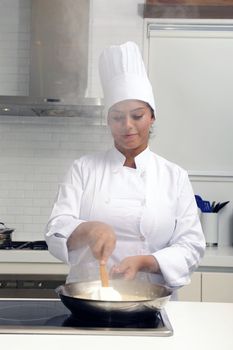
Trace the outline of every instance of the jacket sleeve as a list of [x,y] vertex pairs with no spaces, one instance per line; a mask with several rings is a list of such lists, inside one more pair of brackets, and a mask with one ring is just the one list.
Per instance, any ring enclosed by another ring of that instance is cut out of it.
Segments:
[[198,211],[193,190],[186,171],[184,172],[182,178],[178,197],[176,217],[176,223],[174,232],[168,246],[160,250],[153,254],[160,266],[161,271],[166,283],[173,288],[177,288],[187,284],[190,282],[190,275],[198,266],[200,259],[203,257],[205,249],[205,241],[198,214]]
[[72,252],[68,254],[67,244],[67,240],[77,226],[84,221],[79,219],[80,208],[83,190],[81,167],[77,161],[71,166],[64,180],[59,186],[57,197],[55,201],[51,215],[45,230],[45,237],[50,253],[63,262],[70,264],[72,263]]

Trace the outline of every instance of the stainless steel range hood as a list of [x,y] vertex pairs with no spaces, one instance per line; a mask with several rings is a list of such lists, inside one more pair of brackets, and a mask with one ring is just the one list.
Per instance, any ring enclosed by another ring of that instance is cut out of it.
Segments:
[[[104,109],[102,100],[99,98],[80,98],[75,100],[75,103],[67,100],[65,103],[61,101],[48,101],[47,99],[39,98],[26,97],[22,96],[0,96],[0,116],[22,116],[29,117],[33,116],[42,117],[84,117],[88,122],[102,124],[104,116]],[[89,117],[89,121],[87,120]]]
[[46,98],[50,101],[58,100],[66,105],[68,101],[75,103],[81,98],[85,97],[87,86],[88,64],[89,23],[89,0],[48,0],[31,0],[31,53],[29,95],[33,97]]
[[89,106],[102,106],[102,101],[98,98],[88,98],[88,56],[89,34],[89,9],[90,5],[88,0],[30,0],[30,6],[31,12],[30,35],[29,43],[30,49],[30,60],[28,96],[0,96],[0,114],[3,115],[69,116],[79,116],[81,111]]

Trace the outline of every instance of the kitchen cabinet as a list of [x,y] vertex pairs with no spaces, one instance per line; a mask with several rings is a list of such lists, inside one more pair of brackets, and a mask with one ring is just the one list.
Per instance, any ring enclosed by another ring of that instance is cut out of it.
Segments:
[[232,4],[232,0],[174,0],[147,0],[144,6],[144,17],[153,18],[205,18],[203,19],[209,18],[213,19],[220,18],[218,19],[227,18],[232,18],[232,11],[233,7]]
[[[220,172],[232,174],[233,170],[232,155],[229,146],[232,142],[232,108],[233,70],[232,62],[233,58],[233,21],[222,22],[212,21],[173,20],[163,19],[152,20],[148,19],[145,23],[145,32],[144,56],[148,69],[148,74],[154,90],[157,109],[156,132],[156,137],[151,140],[151,149],[187,169],[191,172]],[[221,124],[219,120],[219,113],[221,113]],[[211,124],[217,126],[210,128]]]
[[207,5],[211,6],[222,5],[230,5],[232,4],[232,0],[170,0],[172,1],[166,0],[146,0],[146,4],[150,5],[165,4],[178,4],[185,5],[183,4],[190,5]]
[[195,272],[192,277],[190,284],[181,288],[178,292],[178,297],[179,301],[191,301],[214,302],[233,302],[233,273],[229,272]]
[[202,275],[202,301],[215,302],[233,302],[233,273],[226,273],[218,272],[220,273],[210,272],[203,272]]
[[190,284],[185,286],[178,290],[178,300],[181,301],[201,301],[201,272],[196,272],[194,273],[193,273]]

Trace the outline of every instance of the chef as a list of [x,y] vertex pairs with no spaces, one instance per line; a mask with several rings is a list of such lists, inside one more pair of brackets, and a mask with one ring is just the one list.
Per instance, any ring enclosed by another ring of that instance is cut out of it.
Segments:
[[113,147],[103,152],[85,155],[74,161],[59,188],[56,200],[46,228],[45,236],[50,253],[71,266],[66,283],[98,279],[98,264],[105,264],[112,276],[116,278],[148,280],[152,282],[165,284],[174,290],[189,283],[191,274],[197,267],[205,249],[205,242],[199,219],[193,191],[186,170],[151,151],[148,144],[151,129],[155,121],[155,104],[152,88],[138,46],[131,41],[121,45],[107,47],[100,56],[99,67],[107,114],[107,120],[113,139]]

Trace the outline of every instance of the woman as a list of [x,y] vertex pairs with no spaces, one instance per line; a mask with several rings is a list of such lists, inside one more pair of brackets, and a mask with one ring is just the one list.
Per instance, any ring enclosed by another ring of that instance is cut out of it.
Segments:
[[191,273],[196,269],[205,249],[205,243],[198,215],[197,208],[192,188],[185,170],[150,151],[148,144],[150,131],[155,119],[155,107],[153,94],[139,49],[135,43],[129,42],[105,49],[100,58],[100,75],[104,93],[108,124],[114,140],[114,146],[109,151],[84,156],[74,162],[60,188],[46,231],[46,239],[51,254],[71,265],[67,283],[98,278],[98,262],[107,265],[113,276],[128,279],[140,278],[167,285],[175,289],[189,283]]

